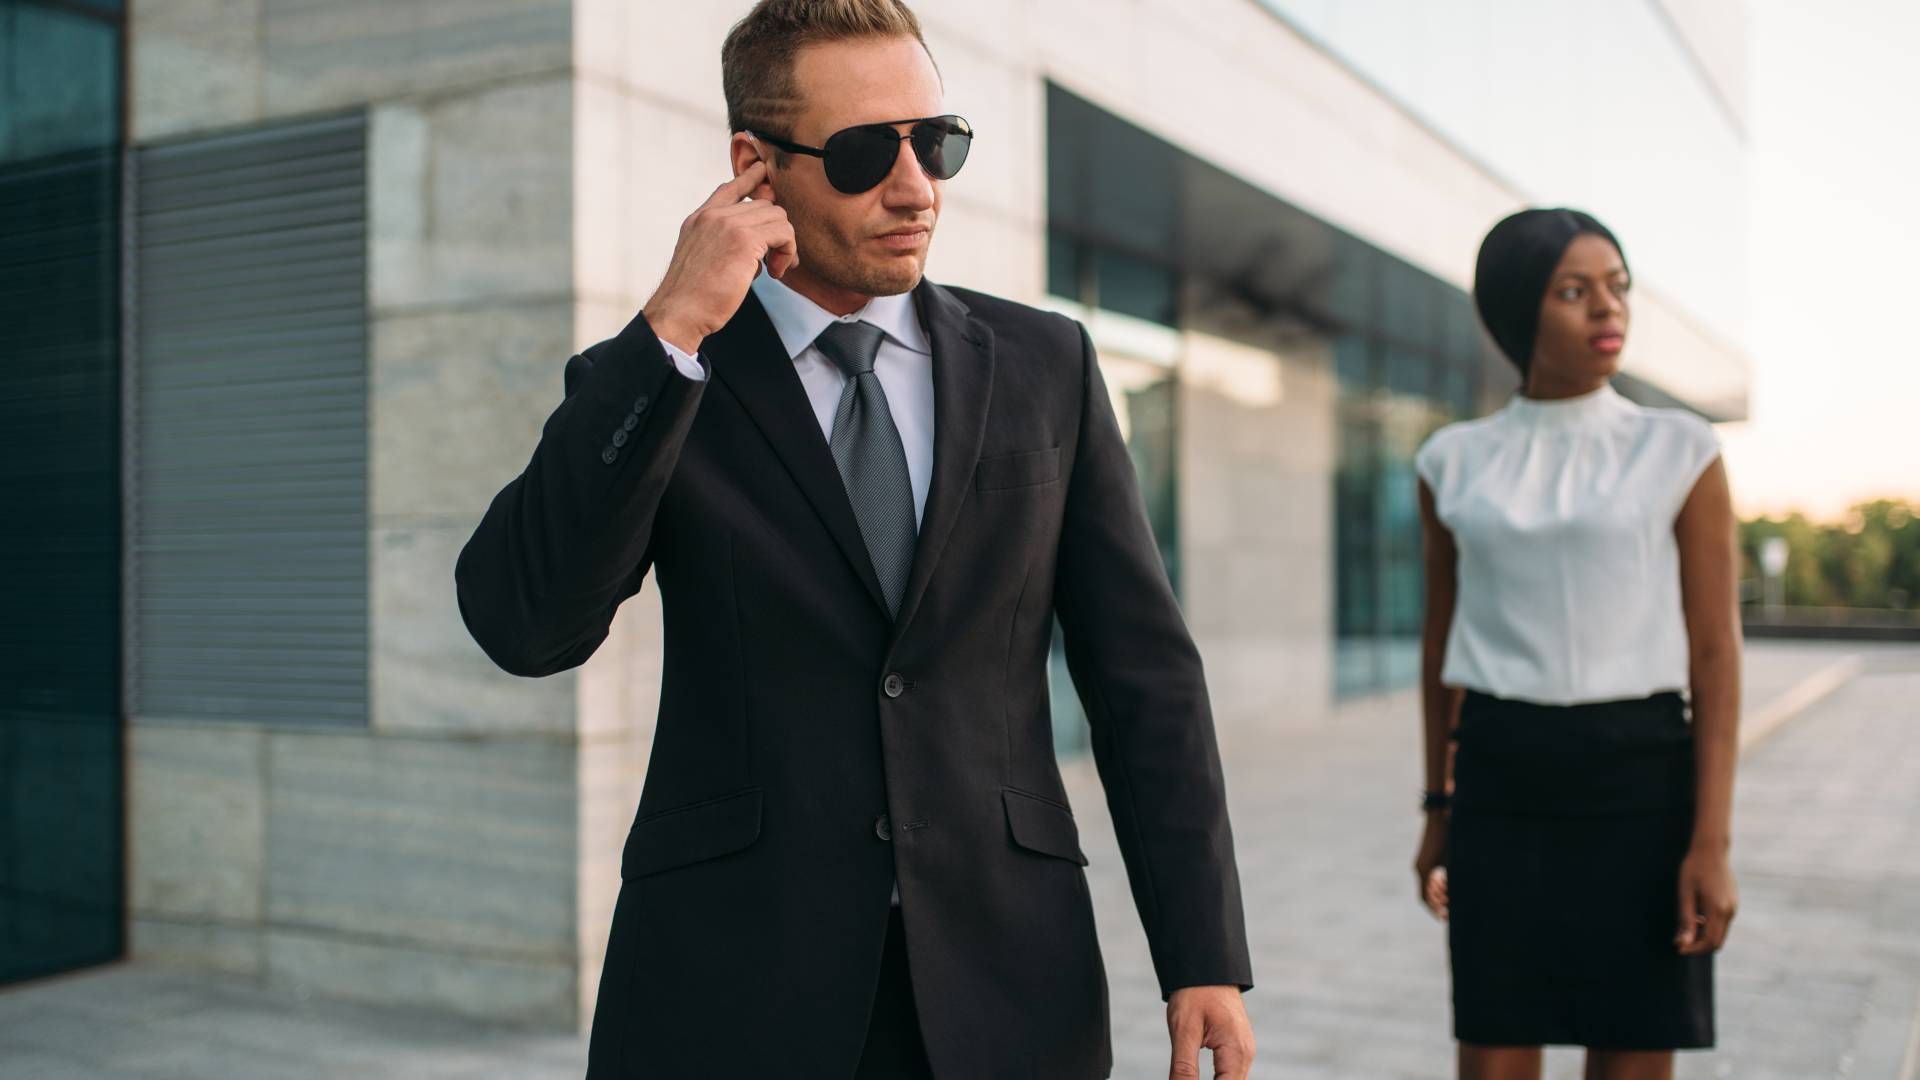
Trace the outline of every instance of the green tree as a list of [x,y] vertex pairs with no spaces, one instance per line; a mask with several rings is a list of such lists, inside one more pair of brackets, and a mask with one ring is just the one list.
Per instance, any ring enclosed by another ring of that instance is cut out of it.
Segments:
[[1920,609],[1920,507],[1901,500],[1880,499],[1854,505],[1843,522],[1836,524],[1813,523],[1797,512],[1779,520],[1765,517],[1741,522],[1742,576],[1757,581],[1759,577],[1758,551],[1767,539],[1778,536],[1788,541],[1789,559],[1785,575],[1784,602],[1791,606]]

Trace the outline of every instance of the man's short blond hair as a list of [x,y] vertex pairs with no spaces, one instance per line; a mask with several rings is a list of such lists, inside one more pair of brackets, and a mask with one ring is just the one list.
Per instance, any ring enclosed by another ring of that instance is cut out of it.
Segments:
[[730,30],[721,50],[723,85],[730,131],[766,130],[783,138],[792,136],[788,128],[800,105],[795,84],[795,60],[800,50],[809,45],[865,37],[911,37],[926,47],[918,18],[902,0],[761,0]]

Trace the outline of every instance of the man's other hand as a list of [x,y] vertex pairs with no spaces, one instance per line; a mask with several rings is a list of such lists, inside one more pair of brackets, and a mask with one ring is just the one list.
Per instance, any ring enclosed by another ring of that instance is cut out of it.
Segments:
[[1175,990],[1168,999],[1167,1014],[1173,1052],[1169,1080],[1191,1080],[1200,1076],[1199,1051],[1204,1046],[1212,1051],[1213,1077],[1243,1080],[1248,1077],[1255,1053],[1255,1040],[1239,987],[1229,985],[1189,987]]

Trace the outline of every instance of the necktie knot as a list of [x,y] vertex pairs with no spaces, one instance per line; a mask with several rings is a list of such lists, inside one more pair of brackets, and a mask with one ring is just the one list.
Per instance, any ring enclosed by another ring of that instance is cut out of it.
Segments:
[[879,327],[869,322],[836,320],[820,333],[815,342],[820,351],[851,379],[873,371],[884,333]]

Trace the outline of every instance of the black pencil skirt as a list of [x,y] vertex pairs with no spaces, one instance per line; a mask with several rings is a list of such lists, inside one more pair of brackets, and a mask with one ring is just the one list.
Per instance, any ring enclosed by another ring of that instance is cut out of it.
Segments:
[[1714,1045],[1713,956],[1681,957],[1672,941],[1678,927],[1678,870],[1690,843],[1695,785],[1692,733],[1684,701],[1676,692],[1617,702],[1553,706],[1506,700],[1469,690],[1456,731],[1455,780],[1447,856],[1454,1034],[1460,1042],[1493,1046],[1569,1045],[1622,1050],[1706,1048]]

